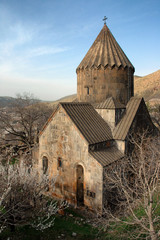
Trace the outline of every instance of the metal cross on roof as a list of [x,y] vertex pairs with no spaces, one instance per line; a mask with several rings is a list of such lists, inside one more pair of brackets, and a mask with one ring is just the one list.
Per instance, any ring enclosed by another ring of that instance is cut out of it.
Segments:
[[108,19],[105,15],[103,20],[104,22],[104,24],[106,24],[106,20]]

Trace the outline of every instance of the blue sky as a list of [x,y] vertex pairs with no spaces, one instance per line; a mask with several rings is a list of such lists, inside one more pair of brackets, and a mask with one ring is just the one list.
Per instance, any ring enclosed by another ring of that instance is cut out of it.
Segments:
[[135,74],[143,76],[160,69],[160,0],[98,0],[83,0],[79,1],[73,0],[0,0],[0,96],[14,96],[18,93],[31,92],[37,97],[44,100],[55,100],[64,96],[76,93],[76,69],[104,25],[102,20],[105,15],[108,17],[107,24],[117,41],[136,69]]

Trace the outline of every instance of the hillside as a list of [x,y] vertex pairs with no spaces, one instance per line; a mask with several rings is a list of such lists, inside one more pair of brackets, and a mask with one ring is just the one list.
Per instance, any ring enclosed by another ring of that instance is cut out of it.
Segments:
[[57,105],[59,102],[72,102],[76,100],[77,95],[75,94],[67,96],[66,96],[55,101],[47,103],[51,106]]
[[134,84],[135,96],[143,96],[146,102],[147,102],[151,103],[149,104],[160,103],[160,70],[157,71],[143,77],[135,77]]
[[[159,103],[160,105],[160,70],[157,71],[143,77],[135,75],[134,78],[134,88],[135,96],[143,96],[146,102],[148,102],[152,105],[156,103]],[[66,96],[55,101],[53,101],[47,102],[47,104],[54,107],[56,105],[60,102],[71,102],[76,100],[77,95],[75,94],[67,96]],[[0,97],[0,107],[4,107],[8,106],[14,102],[15,100],[14,98],[10,97]]]
[[15,100],[15,98],[11,97],[0,97],[0,107],[9,107],[12,103],[13,105],[13,103]]
[[[144,97],[145,101],[150,103],[151,104],[159,103],[160,105],[160,70],[157,71],[145,76],[144,77],[135,75],[134,78],[134,88],[135,96]],[[60,102],[71,102],[75,100],[76,98],[76,94],[68,96],[67,96],[51,103],[49,104],[57,104]]]
[[142,78],[142,76],[134,75],[134,81],[140,78]]
[[[134,78],[134,88],[135,96],[144,97],[144,98],[146,102],[150,102],[150,104],[160,103],[160,70],[145,76],[144,77],[135,75]],[[70,102],[74,101],[76,98],[76,94],[68,96],[67,96],[51,103],[49,104],[57,104],[62,101],[65,102]]]

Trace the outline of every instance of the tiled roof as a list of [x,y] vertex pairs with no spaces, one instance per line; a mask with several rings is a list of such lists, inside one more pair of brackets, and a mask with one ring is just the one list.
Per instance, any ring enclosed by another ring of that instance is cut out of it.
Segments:
[[119,45],[106,25],[105,24],[98,36],[89,50],[77,68],[77,69],[97,67],[97,68],[101,66],[106,67],[108,66],[112,68],[116,66],[117,67],[124,67],[122,68],[128,67],[134,69],[133,65],[131,63]]
[[93,157],[104,167],[116,161],[117,160],[118,160],[125,156],[115,147],[111,147],[109,148],[108,148],[104,150],[92,151],[94,152],[90,151],[89,154]]
[[82,134],[90,145],[91,144],[113,139],[110,127],[108,125],[103,119],[97,112],[91,104],[87,103],[75,103],[71,102],[73,103],[60,103],[60,104],[64,109],[68,115]]
[[104,101],[100,103],[94,105],[95,109],[114,109],[125,108],[125,105],[121,103],[120,102],[115,100],[113,97],[110,97],[108,98]]
[[126,137],[132,124],[139,107],[142,101],[144,101],[143,98],[133,97],[129,100],[129,101],[126,107],[126,112],[121,120],[117,125],[113,131],[113,135],[114,139],[125,140]]

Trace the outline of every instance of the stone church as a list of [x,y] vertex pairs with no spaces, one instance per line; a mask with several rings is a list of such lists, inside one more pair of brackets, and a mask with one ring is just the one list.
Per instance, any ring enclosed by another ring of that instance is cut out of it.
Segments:
[[93,44],[79,65],[76,70],[77,76],[77,101],[67,103],[63,102],[59,104],[45,125],[40,133],[39,142],[39,168],[43,174],[48,174],[49,177],[56,176],[55,188],[50,190],[55,198],[64,199],[76,206],[84,205],[93,210],[102,211],[104,200],[104,185],[103,187],[104,172],[110,165],[124,157],[128,149],[128,143],[127,138],[131,131],[135,131],[139,128],[153,129],[154,127],[143,98],[134,97],[134,85],[133,76],[135,69],[117,42],[105,22],[103,27]]

